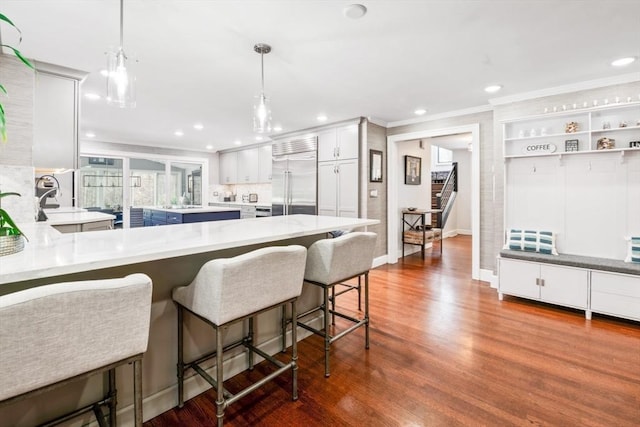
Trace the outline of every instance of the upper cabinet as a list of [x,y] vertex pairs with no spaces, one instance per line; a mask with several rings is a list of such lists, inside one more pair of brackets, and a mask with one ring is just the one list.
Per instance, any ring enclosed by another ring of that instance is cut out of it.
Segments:
[[237,152],[237,183],[254,183],[258,182],[259,172],[259,148],[251,148],[243,150]]
[[327,161],[340,160],[358,158],[359,152],[359,133],[357,123],[351,125],[329,129],[322,131],[318,133],[318,162]]
[[87,74],[75,70],[35,61],[37,71],[35,75],[34,114],[33,166],[37,169],[76,169],[78,156],[79,112],[79,102],[80,82]]
[[237,182],[237,152],[228,152],[219,154],[219,172],[220,184],[233,184]]
[[640,148],[640,102],[628,102],[589,108],[569,110],[504,122],[504,154],[506,158],[586,153],[616,150],[623,152],[627,150]]
[[220,184],[238,184],[261,183],[271,183],[272,157],[271,144],[247,149],[229,152],[224,152],[219,155],[220,169]]

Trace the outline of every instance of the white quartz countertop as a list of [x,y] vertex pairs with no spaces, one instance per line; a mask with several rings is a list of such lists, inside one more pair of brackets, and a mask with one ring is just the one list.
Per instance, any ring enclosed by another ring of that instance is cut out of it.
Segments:
[[0,284],[52,277],[61,275],[188,255],[320,234],[339,229],[351,229],[378,224],[379,220],[305,215],[281,216],[169,225],[160,227],[146,227],[63,234],[44,229],[44,223],[26,224],[23,230],[29,239],[22,252],[0,257]]
[[185,214],[202,213],[219,212],[240,211],[240,207],[224,207],[209,206],[205,207],[174,208],[152,207],[145,208],[159,211],[163,211],[173,213]]
[[46,211],[47,216],[48,218],[45,223],[49,225],[65,225],[82,224],[110,220],[117,218],[113,215],[100,212],[81,211],[73,212],[56,212]]

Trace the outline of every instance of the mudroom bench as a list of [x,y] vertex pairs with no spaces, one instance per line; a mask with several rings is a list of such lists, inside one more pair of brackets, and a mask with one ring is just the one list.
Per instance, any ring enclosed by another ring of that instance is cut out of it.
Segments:
[[498,258],[499,300],[503,300],[503,295],[511,295],[584,310],[586,319],[591,319],[592,312],[640,321],[640,264],[611,259],[564,254],[552,255],[511,250],[502,250]]

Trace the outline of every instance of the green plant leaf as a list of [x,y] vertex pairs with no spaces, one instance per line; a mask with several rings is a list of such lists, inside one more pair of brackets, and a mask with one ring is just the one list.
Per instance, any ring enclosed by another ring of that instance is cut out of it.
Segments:
[[7,94],[7,92],[3,85],[1,83],[0,85],[0,91],[1,91],[5,94]]
[[14,53],[24,64],[30,68],[35,70],[35,68],[31,62],[21,54],[21,52],[15,48],[9,45],[2,44],[0,46],[5,47],[11,49]]
[[6,192],[4,193],[0,192],[0,198],[8,196],[13,195],[20,197],[21,197],[21,194],[16,192]]
[[0,20],[5,22],[12,26],[19,34],[20,38],[19,39],[19,43],[21,43],[22,39],[22,33],[20,29],[6,16],[0,13]]

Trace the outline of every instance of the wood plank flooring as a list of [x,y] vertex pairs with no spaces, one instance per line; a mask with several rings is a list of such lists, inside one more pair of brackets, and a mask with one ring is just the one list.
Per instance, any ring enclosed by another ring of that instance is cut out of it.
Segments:
[[[348,335],[332,345],[331,378],[324,379],[322,339],[314,335],[299,343],[299,401],[290,401],[290,375],[283,376],[229,407],[225,413],[225,426],[454,426],[640,426],[640,323],[595,315],[592,321],[585,320],[583,312],[507,297],[501,303],[487,283],[471,280],[471,240],[467,235],[446,240],[444,255],[429,251],[423,261],[419,253],[406,257],[397,264],[381,266],[370,273],[371,348],[365,351],[363,329]],[[146,427],[215,425],[215,392],[211,390],[187,402],[183,409],[173,409],[145,423]],[[254,372],[241,373],[225,384],[232,390],[271,368],[259,364]],[[352,307],[355,303],[355,291],[338,298],[339,306]]]

